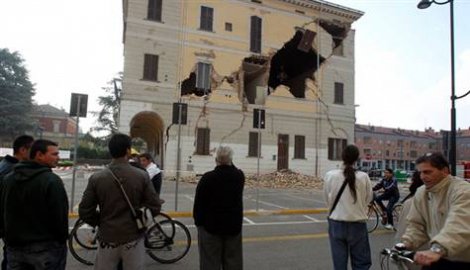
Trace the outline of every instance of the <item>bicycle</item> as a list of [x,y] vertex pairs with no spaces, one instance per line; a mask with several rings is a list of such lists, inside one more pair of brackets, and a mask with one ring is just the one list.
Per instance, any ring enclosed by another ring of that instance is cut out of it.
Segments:
[[[191,239],[190,232],[184,224],[163,213],[159,213],[156,217],[152,217],[152,225],[146,230],[144,244],[146,249],[146,253],[154,260],[160,263],[167,264],[176,262],[183,258],[189,251],[191,244]],[[94,227],[87,224],[82,220],[78,218],[69,236],[68,243],[70,252],[75,259],[86,265],[93,265],[95,259],[98,246],[98,226]]]
[[386,248],[382,250],[380,254],[381,258],[381,269],[384,270],[389,270],[390,268],[390,259],[394,265],[395,264],[398,269],[401,270],[408,270],[407,264],[412,264],[414,263],[413,259],[415,252],[406,250],[397,250],[396,248],[388,249]]
[[[382,226],[386,224],[386,218],[387,214],[385,210],[384,212],[380,206],[379,206],[375,200],[372,200],[368,206],[367,215],[368,216],[367,223],[367,229],[369,233],[373,232],[378,226],[380,220],[382,222]],[[400,215],[403,208],[403,204],[401,203],[396,203],[393,208],[392,213],[394,224],[398,224]]]

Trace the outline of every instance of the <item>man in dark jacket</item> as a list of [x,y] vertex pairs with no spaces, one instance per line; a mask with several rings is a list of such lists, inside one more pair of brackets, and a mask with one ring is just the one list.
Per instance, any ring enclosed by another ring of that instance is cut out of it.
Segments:
[[62,181],[59,176],[53,173],[51,169],[56,167],[59,157],[59,151],[56,143],[46,140],[38,140],[33,143],[30,152],[30,161],[22,161],[15,166],[12,173],[4,176],[0,204],[0,225],[4,234],[4,239],[7,245],[8,269],[65,269],[67,252],[66,241],[68,234],[68,204],[67,195]]
[[[99,225],[99,246],[94,269],[115,269],[121,259],[124,270],[139,270],[144,269],[145,261],[144,232],[139,230],[130,208],[120,188],[120,182],[128,197],[132,206],[136,209],[144,206],[150,209],[153,215],[157,215],[161,209],[160,201],[146,171],[132,166],[128,162],[131,152],[131,138],[123,134],[114,134],[110,140],[108,146],[112,161],[107,168],[92,175],[85,190],[79,206],[79,216],[87,223],[91,225]],[[99,205],[99,212],[96,210]]]
[[[375,198],[375,200],[379,205],[383,211],[387,213],[387,218],[386,216],[387,223],[384,227],[388,229],[393,229],[393,208],[396,203],[400,197],[397,180],[395,179],[393,173],[393,169],[387,168],[384,172],[384,178],[377,184],[373,188],[374,192],[375,191],[383,189],[383,193]],[[384,205],[382,200],[388,200],[387,208]]]
[[[29,152],[32,144],[34,140],[34,138],[28,135],[21,135],[14,140],[13,145],[13,156],[9,155],[5,156],[3,160],[0,163],[0,185],[1,185],[3,177],[9,173],[13,170],[13,166],[19,162],[29,159]],[[5,244],[3,250],[3,260],[1,266],[2,270],[7,270],[7,249]]]
[[205,173],[202,177],[197,186],[194,204],[193,215],[198,231],[198,242],[200,265],[200,270],[243,270],[242,243],[243,199],[243,193],[245,178],[243,172],[235,167],[232,163],[233,150],[226,146],[222,146],[217,149],[216,156],[216,168],[212,171]]

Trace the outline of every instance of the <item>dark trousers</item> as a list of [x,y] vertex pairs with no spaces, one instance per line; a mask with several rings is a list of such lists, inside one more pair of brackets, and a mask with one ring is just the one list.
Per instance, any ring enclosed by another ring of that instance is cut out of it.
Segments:
[[425,266],[421,269],[423,270],[469,270],[470,268],[470,262],[460,262],[450,261],[445,259],[441,259],[435,263],[431,264],[431,266]]
[[[398,202],[399,198],[399,194],[398,196],[394,194],[386,193],[376,197],[375,200],[379,205],[382,209],[382,210],[386,211],[387,215],[387,219],[389,224],[394,225],[393,222],[393,209],[394,205]],[[387,207],[385,207],[382,201],[384,200],[388,200],[388,202]]]
[[67,253],[67,247],[65,243],[51,242],[41,242],[35,243],[26,246],[18,247],[7,247],[7,257],[8,261],[7,270],[65,270]]
[[243,270],[242,238],[241,233],[235,236],[221,235],[215,235],[208,232],[201,226],[198,226],[198,242],[200,265],[200,270]]
[[353,222],[339,221],[328,219],[329,228],[328,229],[330,244],[334,267],[335,270],[347,270],[348,259],[351,257],[351,266],[352,270],[368,270],[371,266],[371,254],[367,229],[367,226],[365,222]]

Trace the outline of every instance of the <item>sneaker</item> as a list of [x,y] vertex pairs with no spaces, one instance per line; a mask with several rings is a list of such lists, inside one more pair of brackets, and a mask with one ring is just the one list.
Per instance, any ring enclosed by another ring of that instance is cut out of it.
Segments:
[[390,224],[386,224],[384,227],[389,230],[394,230],[394,226]]

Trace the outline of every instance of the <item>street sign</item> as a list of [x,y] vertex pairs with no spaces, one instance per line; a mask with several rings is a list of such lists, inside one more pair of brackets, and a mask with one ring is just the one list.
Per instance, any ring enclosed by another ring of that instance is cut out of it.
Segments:
[[253,114],[253,128],[257,128],[264,129],[265,127],[265,110],[263,109],[254,109]]
[[85,117],[86,119],[87,111],[87,103],[88,95],[84,94],[82,94],[72,93],[71,100],[70,111],[69,116],[73,117],[77,116],[77,112],[78,110],[78,117]]

